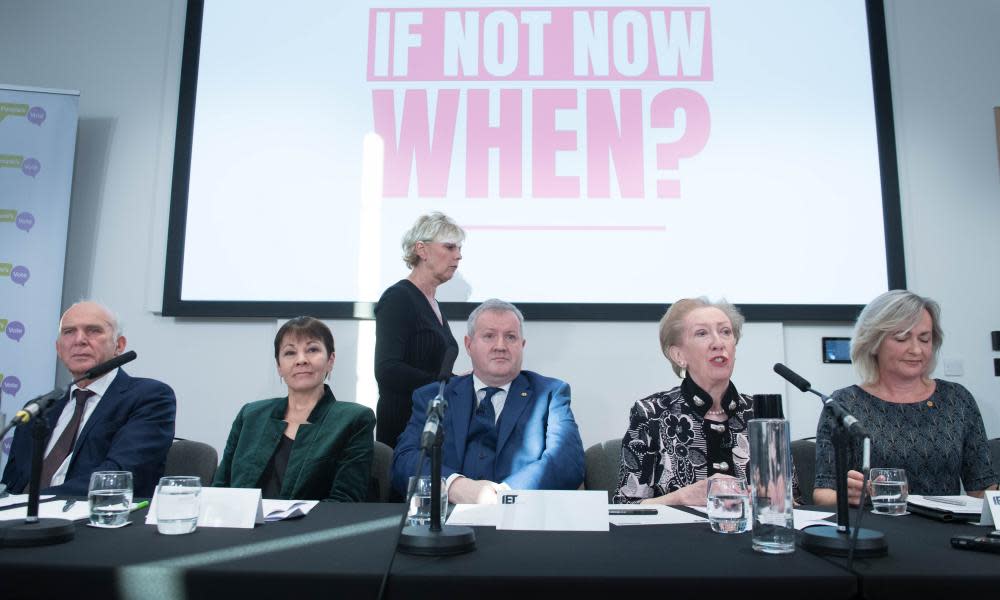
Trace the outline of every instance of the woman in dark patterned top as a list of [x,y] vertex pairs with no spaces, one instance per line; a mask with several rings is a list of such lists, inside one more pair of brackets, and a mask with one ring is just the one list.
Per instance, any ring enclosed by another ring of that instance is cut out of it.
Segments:
[[393,448],[409,420],[412,410],[412,394],[414,390],[435,380],[439,373],[448,347],[459,347],[435,298],[437,287],[454,276],[462,257],[461,248],[465,232],[444,214],[437,212],[420,217],[402,239],[403,260],[411,270],[410,275],[387,289],[375,306],[376,332],[374,367],[379,394],[376,412],[377,420],[376,439]]
[[[938,303],[904,290],[894,290],[877,297],[859,315],[852,342],[851,357],[863,383],[836,391],[832,396],[868,429],[872,436],[871,466],[906,469],[910,492],[925,495],[952,495],[960,493],[960,481],[968,494],[981,497],[985,489],[996,489],[997,477],[992,466],[983,422],[975,400],[962,385],[930,377],[943,337]],[[836,503],[834,455],[831,439],[835,426],[833,418],[827,410],[821,417],[817,430],[815,504],[832,504]],[[851,505],[858,505],[863,479],[861,472],[861,442],[848,447],[848,498]]]
[[623,439],[618,491],[612,500],[616,503],[652,503],[682,505],[706,505],[707,479],[720,476],[731,476],[745,479],[749,454],[747,422],[753,415],[753,404],[750,398],[737,392],[730,380],[735,360],[735,350],[744,320],[735,307],[724,301],[712,303],[705,298],[681,300],[673,304],[660,322],[660,346],[682,383],[677,387],[637,401],[631,411],[629,428]]

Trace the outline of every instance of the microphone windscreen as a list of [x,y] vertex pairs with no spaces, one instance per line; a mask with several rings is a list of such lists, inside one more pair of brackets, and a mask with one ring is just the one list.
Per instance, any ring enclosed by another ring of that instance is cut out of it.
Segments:
[[438,376],[438,381],[442,381],[447,379],[451,376],[453,367],[458,354],[458,350],[457,346],[447,346]]
[[773,368],[775,372],[801,391],[806,392],[810,390],[811,386],[809,382],[797,374],[781,363],[776,363]]
[[85,373],[80,379],[92,380],[102,376],[110,371],[136,359],[137,355],[135,351],[128,351],[94,367]]

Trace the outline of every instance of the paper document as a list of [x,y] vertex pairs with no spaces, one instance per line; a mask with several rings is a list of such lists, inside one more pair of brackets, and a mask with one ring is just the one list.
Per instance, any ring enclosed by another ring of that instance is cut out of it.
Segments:
[[572,531],[610,531],[607,507],[607,493],[602,490],[513,490],[499,493],[499,503],[502,508],[497,530]]
[[[800,530],[813,525],[836,525],[832,522],[824,520],[836,513],[798,509],[793,509],[793,513],[794,529]],[[689,506],[696,511],[707,514],[707,508],[698,506]]]
[[[610,523],[618,526],[633,525],[656,525],[702,523],[708,522],[706,518],[691,514],[672,507],[660,505],[633,505],[607,504]],[[655,509],[658,514],[652,515],[639,514],[629,515],[621,515],[609,514],[613,511],[626,510],[630,508],[641,509]]]
[[962,514],[978,515],[982,513],[983,503],[982,499],[964,495],[946,496],[927,496],[911,494],[907,497],[907,502],[915,505],[941,511]]
[[262,506],[265,522],[273,522],[305,516],[320,502],[315,500],[308,501],[298,500],[262,499]]
[[794,526],[797,531],[813,525],[836,525],[836,523],[825,520],[829,517],[834,516],[834,512],[827,512],[797,509],[793,509]]
[[[28,503],[28,494],[12,494],[0,499],[0,509],[20,503]],[[42,502],[54,498],[54,495],[40,495],[40,501]]]
[[[66,512],[62,511],[67,502],[59,500],[55,501],[43,502],[39,504],[38,516],[41,518],[55,518],[72,520],[89,519],[90,515],[90,510],[89,503],[85,500],[75,502]],[[0,521],[18,520],[22,520],[27,517],[27,506],[0,511]],[[49,499],[54,496],[48,496]]]

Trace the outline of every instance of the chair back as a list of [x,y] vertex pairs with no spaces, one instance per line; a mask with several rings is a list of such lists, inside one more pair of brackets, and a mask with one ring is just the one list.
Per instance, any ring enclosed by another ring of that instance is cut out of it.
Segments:
[[1000,477],[1000,438],[990,440],[988,442],[991,454],[991,463],[993,468],[994,474]]
[[368,498],[368,502],[388,502],[390,498],[391,472],[393,449],[387,445],[378,441],[374,441],[374,449]]
[[813,493],[815,481],[815,456],[816,448],[815,437],[791,441],[791,447],[793,462],[804,504],[813,504]]
[[177,438],[173,442],[167,456],[164,476],[195,475],[200,477],[202,485],[207,487],[211,485],[218,465],[218,454],[214,447],[202,442]]
[[593,445],[585,451],[585,474],[584,487],[588,490],[606,490],[609,503],[618,489],[618,480],[621,463],[621,450],[622,438],[616,438]]

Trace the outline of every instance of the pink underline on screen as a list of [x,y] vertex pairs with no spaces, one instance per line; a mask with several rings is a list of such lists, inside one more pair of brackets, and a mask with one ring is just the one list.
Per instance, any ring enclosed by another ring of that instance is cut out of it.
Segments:
[[463,229],[468,230],[493,231],[635,231],[666,232],[666,226],[624,225],[462,225]]

